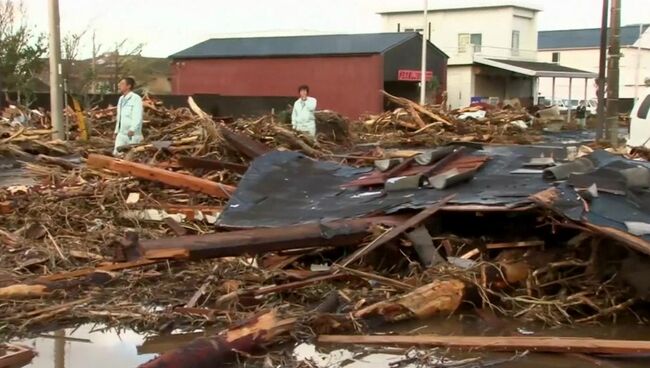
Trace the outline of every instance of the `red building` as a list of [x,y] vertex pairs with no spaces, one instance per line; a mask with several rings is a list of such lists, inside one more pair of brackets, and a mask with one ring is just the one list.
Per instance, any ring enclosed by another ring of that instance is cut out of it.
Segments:
[[[419,83],[422,37],[417,33],[380,33],[374,34],[325,35],[307,36],[217,39],[210,39],[172,55],[172,94],[216,94],[230,96],[295,96],[299,85],[306,84],[310,86],[310,94],[318,99],[318,109],[331,109],[353,118],[366,113],[377,113],[384,110],[384,99],[380,92],[382,88],[390,93],[416,100],[419,95]],[[430,42],[427,45],[427,74],[432,74],[438,86],[436,92],[438,96],[446,89],[447,56]]]

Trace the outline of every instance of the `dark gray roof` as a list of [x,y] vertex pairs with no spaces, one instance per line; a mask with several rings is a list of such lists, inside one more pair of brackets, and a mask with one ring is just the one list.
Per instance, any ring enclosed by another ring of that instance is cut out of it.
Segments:
[[[595,28],[591,29],[560,30],[548,31],[542,31],[538,32],[538,49],[586,48],[598,48],[600,44],[600,28]],[[630,25],[621,27],[620,42],[621,46],[629,46],[634,44],[639,37],[639,25]],[[648,28],[649,24],[643,24],[644,31]]]
[[174,59],[193,58],[223,58],[246,57],[264,57],[328,55],[363,54],[375,54],[382,53],[404,42],[416,37],[421,37],[418,33],[412,32],[402,33],[345,34],[329,35],[297,36],[210,39],[169,56]]

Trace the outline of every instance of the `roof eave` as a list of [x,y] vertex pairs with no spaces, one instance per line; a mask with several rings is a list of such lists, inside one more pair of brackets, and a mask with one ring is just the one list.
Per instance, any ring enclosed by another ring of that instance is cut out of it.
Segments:
[[596,78],[597,74],[589,72],[579,71],[564,72],[556,71],[537,71],[493,60],[477,57],[474,62],[482,64],[524,75],[534,77],[548,77],[571,78]]
[[173,60],[187,60],[210,59],[248,59],[271,58],[293,58],[326,57],[369,56],[382,54],[382,52],[362,52],[358,53],[317,54],[278,54],[256,55],[230,55],[226,56],[216,55],[180,55],[176,54],[168,57]]

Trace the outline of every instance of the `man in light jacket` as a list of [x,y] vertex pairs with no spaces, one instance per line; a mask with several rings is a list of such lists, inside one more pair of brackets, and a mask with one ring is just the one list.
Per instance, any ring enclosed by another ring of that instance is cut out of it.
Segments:
[[317,104],[317,100],[314,98],[309,96],[309,88],[307,85],[303,85],[298,88],[300,97],[294,104],[292,114],[292,125],[293,129],[310,135],[315,138],[316,133],[315,112]]
[[142,131],[143,113],[143,106],[141,97],[132,91],[135,85],[135,80],[129,77],[125,77],[118,82],[118,87],[122,95],[118,100],[116,125],[114,133],[115,144],[113,154],[115,156],[119,155],[118,148],[127,145],[140,143],[143,139]]

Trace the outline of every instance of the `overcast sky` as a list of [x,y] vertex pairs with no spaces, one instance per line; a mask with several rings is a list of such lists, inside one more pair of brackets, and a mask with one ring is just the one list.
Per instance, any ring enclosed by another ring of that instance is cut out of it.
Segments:
[[[288,32],[304,30],[323,32],[339,32],[352,33],[381,31],[381,23],[375,11],[398,5],[402,7],[422,7],[423,0],[187,0],[59,0],[62,34],[90,29],[96,31],[99,42],[106,47],[124,39],[129,39],[132,44],[145,43],[143,55],[165,57],[208,38],[248,32]],[[534,4],[544,9],[539,16],[539,30],[600,27],[600,0],[521,0],[526,4]],[[622,24],[650,23],[650,0],[622,0]],[[47,0],[23,0],[31,23],[43,32],[47,32]],[[88,37],[82,57],[89,57],[90,41]],[[432,7],[437,2],[449,0],[429,0]],[[480,0],[461,0],[475,2]]]

